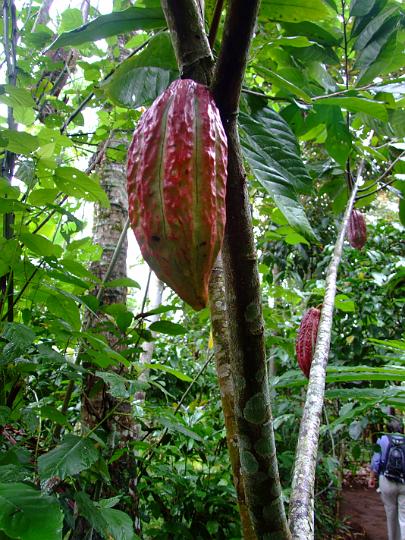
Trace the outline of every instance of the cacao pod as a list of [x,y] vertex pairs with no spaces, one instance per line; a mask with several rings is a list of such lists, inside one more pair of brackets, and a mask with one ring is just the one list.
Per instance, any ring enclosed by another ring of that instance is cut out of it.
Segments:
[[367,238],[366,224],[364,216],[362,213],[355,209],[353,209],[349,218],[347,233],[348,240],[351,246],[355,248],[360,249],[365,245]]
[[309,375],[317,337],[320,318],[321,313],[319,309],[312,307],[304,314],[301,322],[296,342],[296,353],[299,366],[308,379]]
[[218,110],[208,88],[191,80],[177,80],[163,93],[141,117],[128,152],[127,177],[130,222],[144,258],[157,276],[174,290],[180,297],[197,310],[206,306],[208,298],[208,284],[212,268],[222,244],[225,224],[225,203],[227,172],[227,141]]

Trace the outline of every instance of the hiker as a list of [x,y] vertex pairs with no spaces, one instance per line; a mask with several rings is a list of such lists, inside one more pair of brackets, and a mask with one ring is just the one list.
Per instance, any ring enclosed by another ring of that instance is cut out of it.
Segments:
[[371,470],[368,484],[370,488],[375,488],[378,475],[380,493],[385,509],[387,521],[388,536],[389,540],[405,540],[405,438],[403,434],[403,427],[401,422],[395,419],[389,422],[387,426],[388,434],[384,434],[376,441],[380,448],[380,452],[374,454],[371,463]]

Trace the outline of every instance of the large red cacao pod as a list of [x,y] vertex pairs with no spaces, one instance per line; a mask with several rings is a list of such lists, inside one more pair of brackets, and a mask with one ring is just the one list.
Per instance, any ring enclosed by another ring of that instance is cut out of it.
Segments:
[[355,248],[360,249],[365,245],[367,239],[367,235],[365,219],[363,214],[357,210],[353,209],[349,218],[348,226],[347,231],[347,235],[350,245]]
[[304,315],[301,322],[296,342],[296,353],[299,366],[308,379],[309,375],[317,337],[320,318],[321,313],[319,309],[311,307]]
[[197,310],[206,306],[208,298],[208,284],[212,268],[222,244],[225,224],[225,203],[227,172],[227,141],[218,110],[208,88],[191,80],[177,80],[163,93],[141,117],[128,152],[127,172],[130,221],[144,258],[159,278],[171,287],[180,297]]

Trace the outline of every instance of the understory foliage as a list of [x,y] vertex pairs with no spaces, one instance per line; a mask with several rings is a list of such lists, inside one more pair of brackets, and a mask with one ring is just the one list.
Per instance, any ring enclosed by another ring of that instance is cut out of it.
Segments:
[[[98,537],[121,540],[140,538],[241,538],[239,518],[228,458],[208,309],[195,313],[166,287],[162,305],[151,312],[144,267],[133,241],[128,252],[129,277],[120,280],[100,279],[90,270],[103,251],[91,238],[93,204],[106,208],[115,204],[101,188],[97,168],[105,160],[125,164],[126,142],[146,107],[180,75],[159,2],[114,0],[111,14],[102,15],[90,1],[88,14],[76,7],[52,9],[42,22],[38,22],[39,2],[5,2],[0,63],[5,83],[0,85],[1,234],[0,259],[0,539],[45,540]],[[339,273],[324,414],[317,468],[316,501],[317,538],[328,538],[338,525],[334,506],[344,470],[368,460],[372,445],[388,414],[404,411],[404,345],[402,338],[404,286],[403,250],[405,149],[404,11],[396,0],[298,0],[291,2],[262,1],[246,73],[239,116],[240,135],[247,170],[262,289],[267,353],[277,452],[284,498],[288,502],[295,451],[307,380],[296,367],[295,338],[304,310],[323,304],[326,271],[336,238],[337,225],[361,163],[364,171],[356,205],[365,215],[368,239],[363,249],[355,250],[346,243]],[[93,372],[116,401],[109,418],[100,418],[92,429],[83,424],[81,412],[84,380]],[[121,403],[130,403],[136,433],[122,444],[118,410]],[[102,294],[120,286],[128,289],[128,303],[107,305]],[[143,344],[154,342],[153,360],[147,365],[140,363]],[[217,4],[211,0],[205,4],[205,22],[208,30]],[[224,8],[213,48],[218,53],[224,24]],[[131,465],[117,480],[118,463],[123,459]],[[101,324],[88,324],[91,316]]]

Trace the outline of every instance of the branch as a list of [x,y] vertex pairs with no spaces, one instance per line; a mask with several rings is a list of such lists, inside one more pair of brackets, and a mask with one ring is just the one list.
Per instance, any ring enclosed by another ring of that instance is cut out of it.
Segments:
[[222,11],[223,9],[224,0],[216,0],[216,3],[214,13],[210,27],[208,40],[211,48],[212,49],[214,45],[218,29]]
[[[377,180],[370,185],[366,187],[358,188],[358,192],[364,192],[369,190],[372,186],[377,185],[389,174],[397,162],[401,160],[405,155],[405,151],[403,151],[389,166],[380,176]],[[385,185],[388,185],[393,182],[390,182]]]
[[335,245],[334,251],[329,265],[326,277],[325,294],[314,355],[312,363],[305,405],[301,422],[298,440],[290,501],[290,526],[293,540],[312,540],[314,536],[314,488],[320,424],[324,397],[326,370],[330,346],[336,288],[337,273],[341,258],[346,231],[356,195],[358,184],[364,164],[364,158],[359,167],[356,181],[347,205]]

